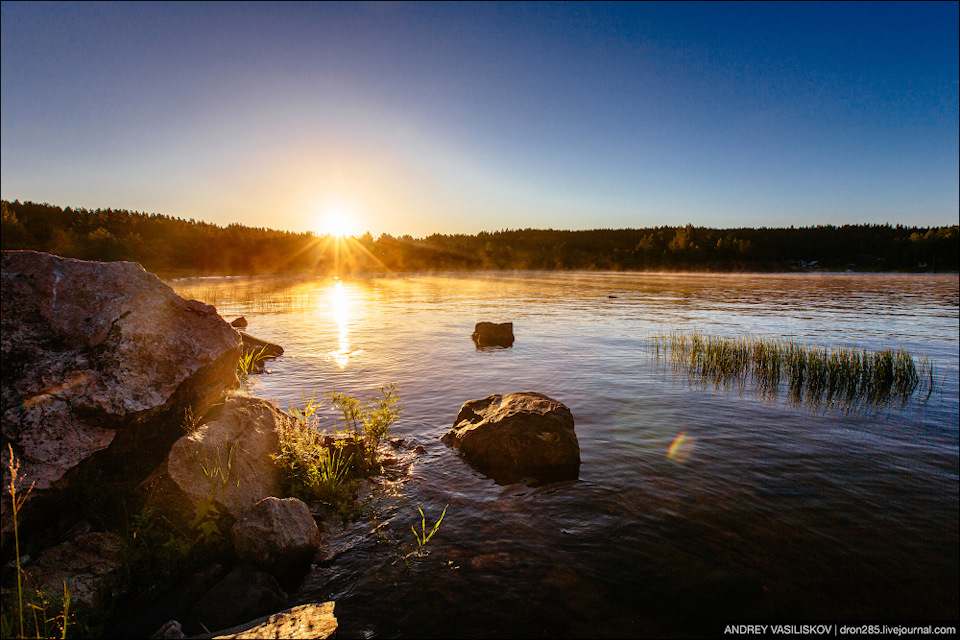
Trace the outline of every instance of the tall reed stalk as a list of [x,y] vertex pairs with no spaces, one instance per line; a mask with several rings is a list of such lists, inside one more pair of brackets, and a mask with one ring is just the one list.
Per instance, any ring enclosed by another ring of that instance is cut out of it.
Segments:
[[817,406],[824,405],[854,409],[862,406],[879,408],[895,402],[904,405],[915,395],[928,399],[935,386],[936,375],[932,363],[926,356],[917,361],[903,349],[870,352],[847,348],[827,348],[797,344],[792,341],[761,338],[732,338],[694,333],[674,332],[653,336],[653,349],[657,359],[668,358],[674,368],[701,382],[713,382],[718,388],[738,385],[741,389],[749,382],[753,382],[764,395],[776,395],[784,383],[791,399],[797,402],[805,401]]
[[[14,536],[15,565],[17,581],[17,595],[16,614],[20,634],[15,636],[13,626],[8,618],[8,605],[4,602],[1,626],[3,637],[29,638],[54,638],[54,628],[61,639],[66,638],[69,625],[71,595],[64,582],[62,599],[60,603],[60,614],[51,618],[47,617],[48,602],[45,595],[40,590],[34,590],[34,594],[25,604],[24,600],[23,569],[21,563],[19,531],[19,520],[20,510],[33,488],[33,483],[25,493],[20,492],[19,462],[15,457],[12,447],[8,442],[9,459],[8,468],[10,479],[6,490],[10,498],[12,523]],[[26,633],[28,629],[24,621],[25,606],[32,612],[33,626],[30,635]]]

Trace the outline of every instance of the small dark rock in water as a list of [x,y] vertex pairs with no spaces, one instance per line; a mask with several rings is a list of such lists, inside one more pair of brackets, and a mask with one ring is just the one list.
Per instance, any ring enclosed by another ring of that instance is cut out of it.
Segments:
[[244,328],[248,326],[248,321],[242,316],[237,318],[230,323],[232,327],[240,328]]
[[322,436],[321,443],[328,451],[332,455],[336,454],[344,461],[350,460],[359,461],[364,459],[367,447],[363,438],[347,433],[335,433]]
[[613,299],[615,299],[619,297],[615,295],[614,295],[608,295],[608,298]]
[[440,438],[444,443],[458,449],[470,464],[499,483],[506,484],[531,478],[538,482],[551,482],[578,478],[580,453],[571,412],[565,405],[542,394],[528,392],[497,395],[464,403],[451,430]]
[[281,346],[253,336],[245,332],[240,332],[242,342],[242,346],[244,354],[251,352],[260,352],[262,349],[262,357],[269,358],[278,357],[283,354],[284,350]]
[[514,341],[513,327],[512,322],[500,323],[480,322],[475,325],[475,329],[471,336],[478,348],[490,347],[494,346],[501,347],[511,347]]

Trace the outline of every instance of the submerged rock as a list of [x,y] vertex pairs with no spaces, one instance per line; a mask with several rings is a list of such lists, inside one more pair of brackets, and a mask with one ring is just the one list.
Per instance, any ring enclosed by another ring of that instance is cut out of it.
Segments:
[[480,322],[475,325],[475,329],[471,336],[478,348],[490,347],[494,346],[503,347],[511,347],[514,342],[513,326],[512,322],[500,323]]
[[296,570],[310,561],[320,542],[320,531],[306,504],[295,498],[281,499],[269,496],[259,502],[246,512],[233,526],[232,533],[235,554],[238,559],[277,575]]
[[195,503],[212,500],[223,505],[233,518],[238,518],[264,498],[282,495],[279,471],[271,456],[278,451],[279,441],[276,430],[283,420],[290,420],[267,400],[241,394],[231,394],[225,401],[219,416],[176,441],[171,448],[166,463],[166,474]]
[[527,392],[502,395],[498,394],[464,403],[451,430],[440,438],[444,443],[459,450],[463,456],[471,465],[500,483],[508,483],[530,478],[543,482],[574,479],[578,476],[580,461],[579,444],[575,433],[573,416],[565,405],[540,393]]
[[[105,263],[68,259],[33,251],[4,251],[2,255],[2,430],[4,446],[9,441],[21,465],[19,472],[24,488],[34,486],[29,498],[34,504],[24,511],[26,529],[53,521],[72,504],[68,492],[89,483],[95,474],[99,483],[136,484],[161,460],[179,433],[186,409],[198,414],[238,384],[236,368],[240,352],[240,337],[210,305],[181,298],[167,285],[134,262]],[[2,446],[4,487],[9,480],[7,447]],[[9,510],[3,510],[3,533],[10,531]]]

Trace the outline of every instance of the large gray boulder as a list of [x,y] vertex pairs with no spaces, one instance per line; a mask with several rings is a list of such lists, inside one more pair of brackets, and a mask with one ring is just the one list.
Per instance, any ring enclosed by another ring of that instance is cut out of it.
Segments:
[[[4,251],[2,255],[2,407],[2,444],[4,487],[9,479],[7,442],[20,461],[24,488],[34,486],[29,500],[47,504],[45,511],[35,506],[24,510],[25,515],[42,519],[56,512],[55,503],[68,506],[67,493],[97,476],[98,482],[137,482],[164,457],[177,435],[187,409],[198,415],[230,388],[237,386],[236,367],[240,352],[240,336],[207,304],[182,299],[167,285],[134,262],[105,263],[67,259],[35,251]],[[3,513],[3,531],[8,533],[11,523],[6,508]]]
[[177,440],[171,448],[166,463],[166,471],[170,478],[195,504],[206,501],[220,503],[235,520],[264,498],[282,495],[280,472],[272,457],[278,451],[279,439],[276,431],[283,421],[291,419],[266,400],[237,393],[227,397],[218,417]]
[[526,392],[502,395],[496,394],[483,399],[469,401],[463,404],[451,430],[440,438],[444,443],[459,450],[463,456],[471,465],[500,483],[509,483],[528,478],[541,482],[575,479],[579,474],[580,452],[571,412],[565,405],[540,393]]
[[295,498],[280,499],[275,497],[268,497],[256,504],[233,525],[232,534],[235,555],[241,561],[247,562],[276,575],[297,570],[309,562],[320,543],[320,531],[306,504]]

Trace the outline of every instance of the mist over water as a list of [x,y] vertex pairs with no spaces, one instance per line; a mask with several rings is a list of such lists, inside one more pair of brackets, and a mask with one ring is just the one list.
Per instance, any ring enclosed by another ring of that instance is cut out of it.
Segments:
[[[958,277],[922,275],[675,275],[518,272],[334,278],[233,278],[174,281],[179,294],[215,304],[223,317],[247,316],[250,334],[282,344],[286,354],[270,363],[252,391],[286,408],[331,390],[365,397],[384,384],[399,382],[405,409],[392,432],[427,451],[399,450],[400,461],[367,497],[365,517],[353,523],[328,523],[326,540],[297,601],[336,600],[341,637],[419,637],[719,635],[724,619],[938,619],[958,616]],[[900,347],[934,362],[942,386],[928,401],[874,412],[846,412],[791,403],[784,393],[773,400],[748,387],[728,390],[689,383],[653,357],[650,337],[673,330],[737,337],[785,338],[813,346],[876,350]],[[472,469],[439,441],[466,400],[515,391],[539,391],[567,404],[574,416],[583,459],[578,480],[541,486],[499,485]],[[468,336],[478,321],[513,322],[516,341],[512,348],[478,351]],[[420,524],[419,506],[432,524],[448,504],[446,517],[423,557],[397,561],[416,545],[410,526]]]

